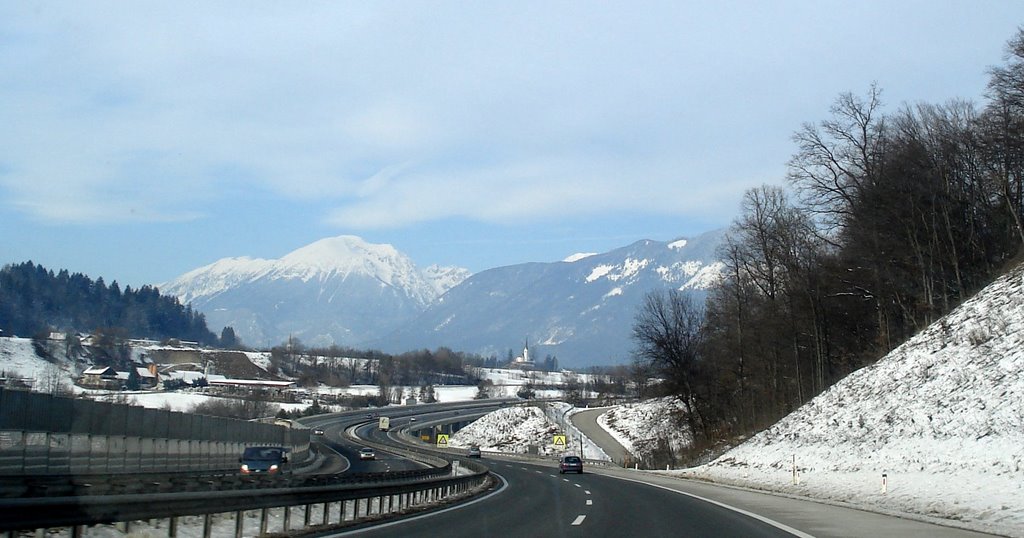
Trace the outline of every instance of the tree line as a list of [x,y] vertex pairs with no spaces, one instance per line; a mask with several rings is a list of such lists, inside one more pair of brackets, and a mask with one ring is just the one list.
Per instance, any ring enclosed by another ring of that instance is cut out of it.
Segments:
[[122,289],[116,281],[107,286],[102,277],[94,280],[80,273],[70,273],[63,269],[56,273],[32,262],[8,265],[0,269],[0,328],[5,336],[15,335],[34,336],[51,331],[123,333],[131,337],[160,340],[176,338],[208,344],[217,344],[217,338],[207,327],[204,315],[180,303],[176,297],[162,296],[156,288],[145,286],[136,289],[126,286]]
[[719,255],[725,266],[723,279],[702,306],[676,291],[651,293],[638,312],[633,329],[637,365],[653,368],[668,390],[682,397],[694,437],[709,444],[761,430],[855,370],[874,362],[973,294],[1017,260],[1024,232],[1024,28],[1008,43],[1005,64],[990,69],[986,96],[981,106],[959,99],[940,104],[905,105],[892,112],[883,112],[882,91],[873,84],[863,96],[845,92],[835,100],[827,120],[805,124],[792,136],[797,148],[788,165],[788,189],[768,184],[748,191]]

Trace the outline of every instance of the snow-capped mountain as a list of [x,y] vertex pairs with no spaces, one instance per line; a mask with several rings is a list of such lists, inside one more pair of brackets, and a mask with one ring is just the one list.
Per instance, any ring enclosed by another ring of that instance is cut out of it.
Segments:
[[723,266],[714,256],[726,230],[717,230],[693,238],[667,242],[645,240],[602,254],[574,255],[561,262],[522,264],[492,269],[475,274],[450,290],[412,322],[373,344],[389,352],[441,346],[505,358],[509,348],[519,353],[525,340],[529,343],[531,358],[539,362],[549,355],[554,355],[562,366],[627,363],[632,344],[630,337],[633,320],[645,295],[652,290],[674,288],[690,292],[701,302],[709,286],[719,278]]
[[390,245],[368,243],[355,236],[338,236],[317,241],[275,260],[242,257],[223,259],[189,272],[170,282],[158,286],[162,293],[174,295],[206,315],[209,326],[215,331],[230,325],[247,345],[264,346],[278,344],[293,335],[309,345],[355,344],[384,335],[420,313],[440,295],[469,276],[469,271],[460,268],[432,266],[422,271],[406,256]]

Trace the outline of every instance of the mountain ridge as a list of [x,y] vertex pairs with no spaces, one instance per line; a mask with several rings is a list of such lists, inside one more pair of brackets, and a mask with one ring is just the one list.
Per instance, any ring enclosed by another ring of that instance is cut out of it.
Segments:
[[725,230],[719,230],[670,241],[640,240],[608,252],[573,256],[557,262],[531,262],[489,269],[473,274],[463,268],[431,266],[422,270],[391,245],[372,245],[353,235],[325,238],[300,248],[276,260],[245,257],[225,258],[187,273],[160,288],[203,312],[212,327],[231,325],[247,345],[270,346],[294,335],[309,345],[339,345],[370,347],[395,354],[413,349],[445,347],[504,358],[504,350],[519,347],[526,338],[538,358],[551,353],[566,365],[622,363],[629,355],[629,326],[644,296],[652,290],[675,287],[703,298],[707,288],[716,281],[722,267],[714,255]]

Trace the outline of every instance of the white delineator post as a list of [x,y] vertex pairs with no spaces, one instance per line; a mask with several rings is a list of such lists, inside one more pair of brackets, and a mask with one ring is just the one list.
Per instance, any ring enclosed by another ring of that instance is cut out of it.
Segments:
[[883,473],[882,476],[882,484],[881,493],[883,494],[887,494],[887,473]]
[[797,470],[796,462],[796,458],[795,453],[792,458],[792,485],[799,485],[799,478]]

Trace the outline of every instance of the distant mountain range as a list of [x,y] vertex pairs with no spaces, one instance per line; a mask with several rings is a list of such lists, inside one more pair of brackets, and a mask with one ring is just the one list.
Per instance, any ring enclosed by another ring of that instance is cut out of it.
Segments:
[[209,326],[215,330],[230,325],[247,345],[268,346],[280,343],[292,334],[308,345],[336,344],[395,352],[443,346],[503,358],[510,348],[518,354],[527,341],[532,358],[538,361],[551,354],[564,366],[627,363],[632,345],[630,338],[632,323],[644,295],[655,289],[679,288],[703,299],[708,287],[719,279],[722,266],[714,254],[725,233],[721,229],[692,238],[666,242],[644,240],[606,253],[574,255],[561,262],[521,264],[487,270],[471,276],[467,269],[433,266],[421,270],[390,245],[373,245],[351,235],[320,240],[278,259],[227,258],[188,273],[159,287],[163,293],[175,295],[206,315]]

